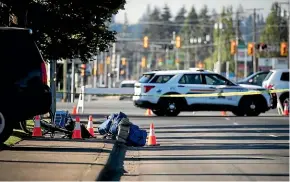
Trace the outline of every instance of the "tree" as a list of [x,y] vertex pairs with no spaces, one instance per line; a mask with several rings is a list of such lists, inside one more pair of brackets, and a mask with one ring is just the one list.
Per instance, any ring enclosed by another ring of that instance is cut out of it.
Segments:
[[159,24],[161,20],[160,15],[161,17],[161,13],[159,8],[157,7],[155,7],[149,17],[149,21],[150,25],[148,27],[148,33],[147,35],[149,36],[150,40],[159,40],[161,37],[161,29]]
[[181,30],[182,26],[179,26],[179,24],[183,24],[185,22],[186,16],[185,18],[186,12],[185,6],[183,6],[178,12],[174,20],[174,24],[176,24],[175,27],[175,32],[179,34]]
[[108,43],[115,41],[115,32],[109,30],[108,22],[110,22],[112,15],[117,13],[119,9],[124,9],[125,0],[101,1],[95,1],[91,0],[83,1],[79,0],[67,1],[54,0],[50,1],[40,0],[23,0],[19,1],[13,0],[0,0],[3,4],[0,8],[1,15],[6,12],[5,16],[0,16],[0,22],[2,26],[7,26],[6,20],[9,15],[14,14],[17,18],[17,22],[14,26],[31,28],[33,30],[35,39],[45,58],[49,60],[56,60],[62,58],[80,58],[85,62],[91,59],[93,55],[98,53],[97,47],[101,51],[108,49]]
[[[185,45],[189,45],[189,41],[191,37],[192,38],[197,37],[198,33],[198,16],[197,14],[194,6],[193,5],[188,15],[185,20],[184,25],[181,30],[181,38],[184,46]],[[193,62],[190,60],[194,60],[195,56],[195,52],[194,49],[190,49],[189,52],[190,62],[190,66],[195,66]]]
[[271,11],[267,18],[266,19],[266,23],[261,35],[261,41],[271,46],[275,46],[277,47],[277,51],[275,52],[270,52],[265,55],[266,56],[279,56],[279,48],[280,42],[284,41],[288,41],[287,31],[288,31],[286,19],[286,17],[280,17],[280,9],[278,5],[278,3],[273,3],[272,6]]
[[161,17],[162,25],[160,25],[161,30],[160,34],[161,32],[161,39],[165,39],[166,40],[171,39],[172,36],[171,36],[174,29],[173,30],[171,19],[172,17],[170,9],[167,4],[165,4],[162,12]]
[[[201,45],[207,44],[209,42],[206,42],[206,37],[207,35],[211,35],[212,30],[211,32],[212,27],[210,26],[213,24],[209,24],[210,20],[210,16],[208,14],[208,8],[205,4],[200,11],[199,16],[198,14],[199,19],[199,23],[198,38],[199,36],[202,40],[202,41]],[[198,48],[198,58],[203,61],[208,55],[209,57],[210,49],[208,49],[208,46],[201,46],[202,47]]]
[[213,63],[216,63],[218,60],[218,51],[219,51],[218,47],[220,46],[221,53],[222,71],[225,71],[225,62],[228,61],[230,62],[230,72],[234,72],[234,61],[233,57],[230,53],[230,41],[234,39],[235,39],[235,34],[233,24],[233,18],[232,20],[233,14],[233,9],[230,5],[229,7],[223,7],[223,9],[218,22],[222,22],[223,26],[223,30],[214,30],[214,44],[216,47],[211,57],[206,59],[206,65],[207,69],[213,69]]

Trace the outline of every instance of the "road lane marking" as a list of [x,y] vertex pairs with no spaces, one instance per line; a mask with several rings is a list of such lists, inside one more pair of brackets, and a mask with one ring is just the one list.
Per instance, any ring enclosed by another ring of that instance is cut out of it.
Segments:
[[235,125],[240,125],[236,122],[232,123]]
[[278,136],[271,134],[268,136],[274,137],[278,137]]
[[226,120],[230,120],[230,118],[225,118]]

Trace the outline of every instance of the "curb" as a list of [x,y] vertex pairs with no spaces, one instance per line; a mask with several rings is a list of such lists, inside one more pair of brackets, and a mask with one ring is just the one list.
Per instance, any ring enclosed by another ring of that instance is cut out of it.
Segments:
[[116,141],[110,154],[106,164],[97,177],[96,181],[120,181],[122,175],[126,172],[124,169],[124,162],[126,154],[127,148],[127,146],[123,143]]

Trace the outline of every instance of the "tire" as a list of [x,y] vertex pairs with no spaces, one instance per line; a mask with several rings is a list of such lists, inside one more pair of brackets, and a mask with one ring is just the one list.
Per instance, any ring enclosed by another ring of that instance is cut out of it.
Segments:
[[165,116],[165,112],[161,110],[152,110],[153,113],[157,116]]
[[284,108],[284,104],[287,103],[289,103],[289,93],[283,93],[280,98],[280,101],[283,108]]
[[1,112],[0,113],[0,144],[4,143],[11,135],[13,131],[13,123],[12,121],[8,121],[7,117]]
[[244,116],[246,114],[242,111],[237,111],[239,110],[236,111],[232,111],[232,113],[236,116]]
[[174,98],[162,98],[159,103],[159,108],[165,108],[161,110],[164,112],[165,116],[169,116],[174,117],[179,115],[180,113],[180,107],[181,101],[178,97],[178,99]]
[[255,97],[243,97],[239,105],[239,112],[244,112],[246,116],[259,116],[261,113],[262,112],[258,110],[260,109],[258,109],[261,103],[258,101],[260,100]]

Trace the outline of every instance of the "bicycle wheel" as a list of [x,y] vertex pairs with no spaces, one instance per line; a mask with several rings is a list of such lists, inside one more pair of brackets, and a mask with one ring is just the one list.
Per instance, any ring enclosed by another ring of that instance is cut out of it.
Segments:
[[[48,133],[51,133],[51,137],[54,136],[54,131],[51,130],[48,126],[52,124],[53,124],[54,120],[54,116],[51,110],[47,113],[42,115],[40,115],[40,120],[42,132],[44,135]],[[20,122],[20,126],[23,131],[31,135],[32,135],[33,130],[34,126],[34,123],[35,117],[31,118],[33,119],[22,121]]]

